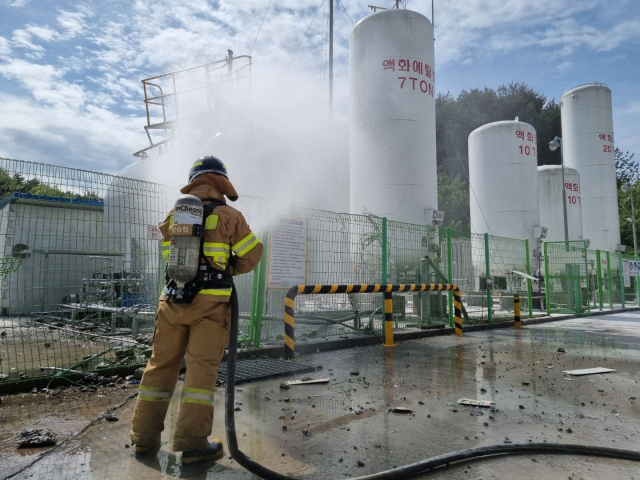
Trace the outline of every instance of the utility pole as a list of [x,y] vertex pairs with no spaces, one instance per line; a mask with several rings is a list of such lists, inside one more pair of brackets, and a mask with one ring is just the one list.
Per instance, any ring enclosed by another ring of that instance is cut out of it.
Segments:
[[333,105],[333,33],[334,11],[334,0],[329,0],[330,9],[329,18],[329,101],[330,111],[332,111]]

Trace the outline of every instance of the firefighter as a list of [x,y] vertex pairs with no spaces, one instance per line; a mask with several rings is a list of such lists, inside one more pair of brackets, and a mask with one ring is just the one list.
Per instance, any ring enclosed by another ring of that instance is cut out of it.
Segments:
[[[173,302],[171,287],[167,289],[160,299],[153,342],[153,351],[142,378],[132,420],[131,435],[136,454],[143,454],[160,445],[166,412],[186,353],[186,371],[178,418],[173,441],[173,451],[182,452],[182,463],[188,463],[208,459],[217,459],[223,456],[222,440],[207,440],[212,431],[214,388],[224,348],[229,342],[231,314],[230,302],[231,290],[230,283],[208,283],[200,285],[190,304]],[[234,202],[239,196],[228,178],[226,167],[218,158],[210,155],[199,158],[189,170],[189,183],[180,190],[184,194],[191,194],[201,199],[206,208],[209,203],[216,205],[211,214],[205,218],[199,268],[216,272],[216,279],[226,272],[227,277],[252,271],[260,261],[263,247],[240,212],[226,204],[225,197]],[[163,256],[168,259],[171,246],[169,229],[173,222],[173,209],[160,226],[163,237]]]

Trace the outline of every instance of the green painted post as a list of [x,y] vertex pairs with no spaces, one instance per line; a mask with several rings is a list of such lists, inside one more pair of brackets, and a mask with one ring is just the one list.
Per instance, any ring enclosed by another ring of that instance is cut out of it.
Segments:
[[[381,241],[382,255],[382,273],[381,284],[386,285],[388,282],[388,232],[387,218],[383,216],[382,221],[382,231],[381,233],[382,237]],[[382,331],[383,335],[387,334],[386,333],[386,327],[383,314]],[[384,294],[381,294],[381,305],[385,306],[384,305]],[[384,307],[382,311],[384,314]]]
[[[528,314],[529,318],[533,318],[532,309],[532,284],[530,279],[527,279],[527,285],[528,307]],[[526,260],[526,274],[531,275],[530,259],[529,240],[525,238]]]
[[596,249],[596,261],[597,265],[596,269],[598,289],[599,307],[600,310],[603,310],[603,297],[602,280],[601,257],[601,251]]
[[[447,280],[449,284],[453,284],[453,272],[452,251],[451,230],[448,226],[446,229],[447,255]],[[451,329],[454,325],[453,297],[451,291],[448,291],[448,310],[449,326]]]
[[622,308],[625,308],[625,303],[624,282],[624,277],[623,268],[622,253],[618,251],[619,268],[620,284],[621,300],[621,304]]
[[261,331],[264,307],[264,299],[266,292],[266,275],[268,259],[269,237],[269,232],[265,232],[263,243],[264,247],[262,256],[258,267],[259,271],[255,273],[258,277],[257,294],[255,304],[255,317],[253,343],[255,348],[259,348],[261,340]]
[[[587,296],[587,310],[590,315],[591,311],[590,308],[591,306],[591,301],[590,294],[591,290],[590,285],[590,280],[588,260],[587,243],[585,240],[583,244],[584,266],[586,279],[585,280]],[[580,300],[580,290],[578,290],[579,294],[578,295],[578,300]],[[579,270],[578,273],[579,275]]]
[[607,270],[608,284],[607,288],[608,294],[609,299],[610,309],[613,310],[613,287],[611,265],[610,252],[608,251],[606,252],[607,264]]
[[[485,253],[486,271],[485,273],[487,281],[491,277],[489,245],[489,237],[488,233],[484,233],[485,247]],[[487,306],[488,322],[492,324],[492,300],[491,289],[487,287]]]
[[544,244],[544,262],[545,272],[544,276],[545,280],[545,300],[547,316],[550,316],[551,312],[550,313],[549,290],[549,284],[550,286],[549,278],[549,274],[548,255],[547,248],[548,244],[546,241]]

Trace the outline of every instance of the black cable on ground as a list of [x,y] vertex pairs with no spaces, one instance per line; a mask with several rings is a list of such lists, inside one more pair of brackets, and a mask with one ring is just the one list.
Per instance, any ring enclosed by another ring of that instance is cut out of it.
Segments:
[[[352,480],[392,480],[404,478],[454,462],[474,459],[497,455],[514,454],[562,454],[592,456],[612,458],[635,461],[640,461],[640,452],[596,446],[540,443],[526,443],[479,447],[437,456],[378,473],[355,478]],[[295,478],[273,471],[253,460],[242,452],[239,448],[236,434],[234,410],[235,404],[235,378],[238,337],[238,330],[239,310],[237,293],[234,285],[232,291],[231,300],[232,316],[229,348],[227,362],[227,377],[225,401],[225,423],[229,453],[233,459],[250,472],[262,478],[269,480],[296,480]]]

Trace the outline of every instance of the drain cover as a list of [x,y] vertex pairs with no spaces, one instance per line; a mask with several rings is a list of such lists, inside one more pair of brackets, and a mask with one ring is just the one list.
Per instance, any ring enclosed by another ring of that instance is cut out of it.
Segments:
[[[236,368],[236,384],[261,379],[286,375],[311,372],[315,372],[315,367],[306,365],[301,365],[295,362],[287,362],[282,360],[272,359],[264,359],[248,359],[237,361]],[[227,368],[227,363],[225,362],[220,365],[218,375],[218,381],[222,382],[226,382]]]

